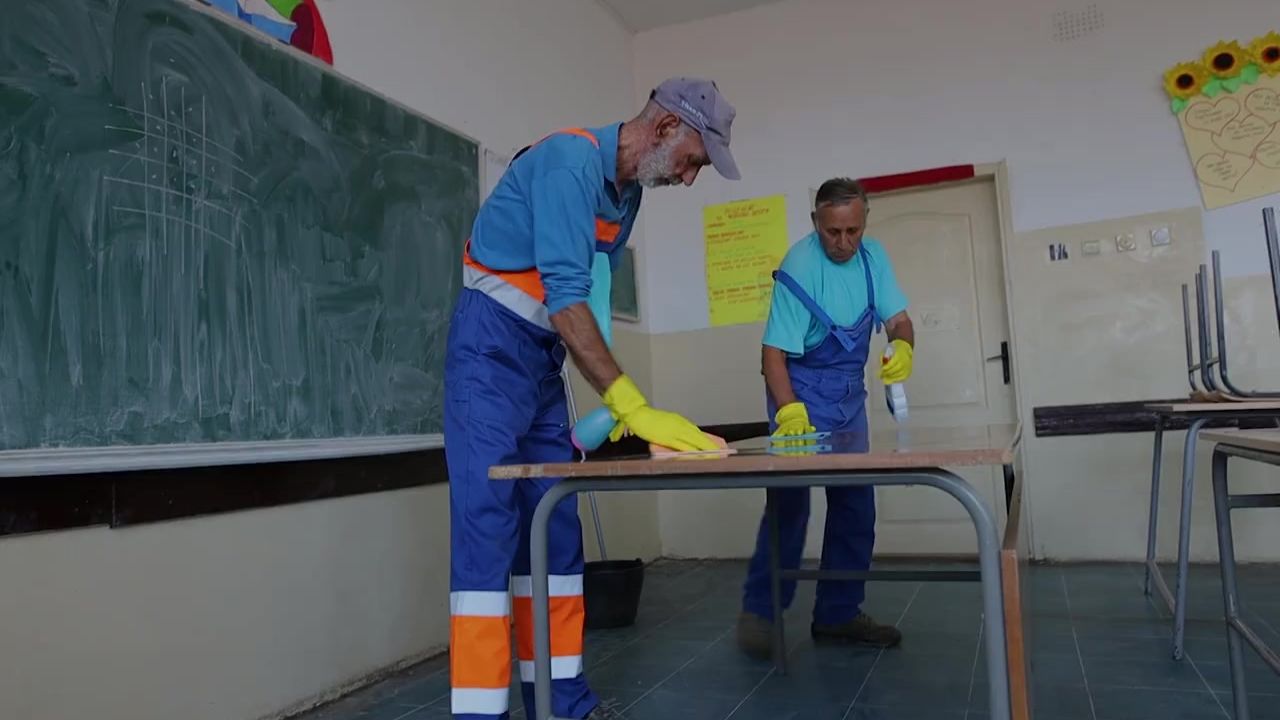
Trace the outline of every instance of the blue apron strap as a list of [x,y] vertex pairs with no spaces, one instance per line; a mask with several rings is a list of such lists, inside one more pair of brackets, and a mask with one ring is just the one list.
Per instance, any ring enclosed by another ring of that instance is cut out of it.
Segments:
[[851,352],[854,348],[854,341],[835,324],[833,320],[799,284],[794,278],[784,271],[778,270],[773,273],[773,278],[788,288],[805,307],[837,340],[846,350]]
[[864,273],[867,290],[868,306],[868,310],[872,315],[874,326],[874,331],[879,334],[882,326],[875,304],[874,284],[870,266],[870,254],[866,250],[864,245],[860,245],[859,252],[862,258],[864,266]]

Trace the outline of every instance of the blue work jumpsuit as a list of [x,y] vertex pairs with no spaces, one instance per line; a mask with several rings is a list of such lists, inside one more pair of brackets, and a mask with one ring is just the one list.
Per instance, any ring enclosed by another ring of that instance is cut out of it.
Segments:
[[[879,331],[869,253],[860,246],[867,288],[868,307],[852,326],[841,327],[783,270],[774,274],[829,331],[821,345],[787,361],[787,369],[796,399],[805,404],[812,425],[818,430],[846,434],[854,452],[869,451],[864,372],[873,330]],[[867,570],[870,566],[875,536],[875,504],[873,487],[828,487],[827,496],[828,507],[821,561],[822,570]],[[802,556],[810,508],[810,488],[772,489],[779,516],[780,562],[782,569],[797,569]],[[845,624],[857,617],[866,594],[864,581],[819,581],[813,623],[828,626]],[[744,589],[743,610],[772,621],[767,518],[761,522]],[[796,580],[784,580],[781,599],[785,610],[794,599]],[[770,393],[765,392],[771,432],[775,431],[777,407]]]
[[[533,637],[529,539],[531,519],[538,502],[557,479],[489,480],[489,468],[501,464],[568,462],[573,456],[565,391],[561,373],[567,350],[550,323],[543,277],[536,268],[498,270],[477,261],[469,242],[464,257],[464,287],[450,324],[445,365],[445,443],[450,485],[451,552],[450,643],[452,714],[456,718],[493,720],[508,717],[512,662],[511,627],[514,619],[517,661],[526,710],[533,714]],[[553,712],[557,717],[583,718],[600,703],[583,676],[584,599],[582,535],[574,496],[556,505],[549,526],[549,575]],[[532,197],[539,192],[535,158],[514,165],[481,211],[500,232],[490,240],[495,248],[529,248],[533,243],[527,221],[540,211]],[[567,207],[583,223],[595,222],[594,248],[583,252],[584,276],[590,273],[591,255],[617,255],[626,241],[640,204],[638,192],[617,200],[602,189],[596,207]],[[604,158],[603,183],[614,182],[617,126],[600,130],[571,129],[558,132],[561,144],[578,142],[577,153],[591,147]],[[571,202],[557,197],[546,209],[558,210]]]

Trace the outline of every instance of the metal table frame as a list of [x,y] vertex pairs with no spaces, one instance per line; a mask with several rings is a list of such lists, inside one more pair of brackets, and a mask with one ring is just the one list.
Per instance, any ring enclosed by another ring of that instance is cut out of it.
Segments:
[[[960,570],[956,571],[853,571],[801,569],[782,569],[780,563],[780,545],[779,522],[773,489],[767,489],[765,514],[769,534],[771,605],[773,612],[773,659],[775,667],[780,675],[787,675],[787,667],[784,619],[785,610],[782,606],[782,584],[784,580],[810,581],[833,580],[853,580],[895,582],[979,582],[983,579],[981,571]],[[1015,479],[1012,465],[1004,465],[1003,469],[1006,510],[1008,510],[1013,496]]]
[[1228,460],[1233,457],[1280,467],[1280,453],[1239,447],[1226,443],[1218,443],[1213,451],[1213,486],[1227,637],[1235,716],[1236,720],[1248,720],[1249,716],[1242,639],[1250,645],[1273,671],[1280,675],[1280,658],[1241,617],[1230,512],[1237,509],[1260,508],[1280,508],[1280,493],[1233,495],[1228,492]]
[[[552,487],[539,502],[532,519],[530,544],[535,646],[535,720],[569,720],[552,716],[549,613],[548,524],[553,508],[566,497],[582,492],[737,489],[851,486],[931,486],[951,495],[968,511],[976,530],[985,622],[985,639],[991,714],[993,720],[1011,720],[1011,711],[1008,648],[1006,644],[1000,558],[1000,541],[993,513],[972,485],[959,476],[939,467],[900,469],[875,469],[812,473],[751,473],[716,475],[614,476],[598,478],[565,478]],[[774,546],[774,604],[780,606],[780,582]],[[775,662],[781,657],[785,670],[785,650],[781,643],[775,643]],[[939,572],[943,579],[956,580],[954,572]],[[929,579],[930,572],[914,573],[916,580]],[[781,623],[775,623],[775,633],[781,633]],[[1006,487],[1011,475],[1006,469]]]
[[[1215,419],[1234,420],[1266,418],[1280,419],[1280,410],[1240,410],[1205,413],[1157,411],[1157,420],[1154,434],[1152,471],[1144,584],[1144,593],[1149,596],[1154,585],[1173,614],[1172,658],[1181,660],[1184,653],[1187,584],[1189,573],[1190,541],[1197,438],[1199,434],[1208,422]],[[1178,539],[1177,571],[1175,593],[1171,593],[1156,561],[1157,531],[1159,511],[1159,497],[1163,460],[1163,436],[1167,419],[1177,414],[1192,418],[1184,443]]]

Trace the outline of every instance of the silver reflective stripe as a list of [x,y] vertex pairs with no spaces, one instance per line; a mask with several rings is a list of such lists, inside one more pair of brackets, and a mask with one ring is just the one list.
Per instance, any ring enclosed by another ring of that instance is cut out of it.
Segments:
[[546,306],[523,291],[508,283],[495,275],[481,271],[468,265],[463,265],[464,287],[476,290],[483,293],[526,320],[541,328],[549,331],[553,330]]

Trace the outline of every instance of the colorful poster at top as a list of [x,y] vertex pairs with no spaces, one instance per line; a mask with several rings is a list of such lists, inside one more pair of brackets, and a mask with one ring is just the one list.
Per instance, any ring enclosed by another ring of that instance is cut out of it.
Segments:
[[705,207],[703,216],[706,257],[706,275],[710,325],[717,326],[762,322],[767,318],[773,286],[772,274],[779,266],[788,248],[785,196],[777,195]]
[[329,64],[333,65],[333,55],[325,26],[314,0],[203,0],[206,4],[227,14],[240,19],[280,41],[291,45]]
[[1198,61],[1181,63],[1165,72],[1164,84],[1180,126],[1206,209],[1214,209],[1280,192],[1280,33],[1272,32],[1244,45],[1236,41],[1219,43],[1208,49]]

